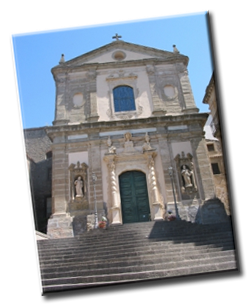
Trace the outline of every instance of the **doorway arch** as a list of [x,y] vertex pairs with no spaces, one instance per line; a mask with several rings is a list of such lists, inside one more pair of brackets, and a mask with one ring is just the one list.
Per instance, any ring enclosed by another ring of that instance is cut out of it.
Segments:
[[123,223],[145,222],[150,220],[150,210],[148,194],[146,175],[140,171],[126,171],[119,176],[119,182],[121,201],[122,213]]

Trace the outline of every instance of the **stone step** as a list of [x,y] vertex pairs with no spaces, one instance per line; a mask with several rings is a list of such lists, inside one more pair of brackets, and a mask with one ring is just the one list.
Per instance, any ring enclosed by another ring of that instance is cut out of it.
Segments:
[[177,264],[185,262],[197,262],[205,260],[215,261],[213,262],[233,260],[235,259],[235,254],[234,250],[222,251],[209,251],[201,253],[193,252],[187,253],[183,256],[179,255],[174,255],[167,257],[161,254],[153,255],[149,255],[146,257],[138,259],[137,257],[135,258],[108,260],[88,261],[79,261],[76,263],[65,263],[53,265],[42,266],[41,272],[44,278],[52,278],[56,275],[72,274],[84,272],[99,272],[99,270],[113,270],[116,268],[133,268],[140,267],[145,269],[148,266],[154,265],[173,264]]
[[53,282],[51,281],[55,280],[72,277],[76,277],[81,276],[81,277],[105,275],[114,274],[119,274],[131,272],[137,272],[157,270],[161,269],[166,270],[175,268],[197,266],[207,264],[217,264],[225,262],[230,262],[234,261],[234,255],[225,255],[226,256],[216,257],[198,258],[191,260],[186,260],[170,262],[159,263],[157,262],[145,265],[135,266],[120,266],[116,267],[108,268],[104,265],[102,268],[88,269],[80,269],[68,272],[59,272],[52,274],[43,274],[44,283]]
[[[124,235],[133,233],[134,234],[140,234],[144,231],[148,234],[152,234],[157,233],[160,231],[165,231],[175,235],[176,234],[188,233],[192,234],[197,233],[216,232],[228,230],[226,231],[232,231],[232,228],[230,224],[216,225],[210,226],[212,225],[203,225],[195,224],[183,221],[177,221],[169,222],[165,221],[159,222],[155,222],[151,221],[151,222],[138,223],[128,224],[117,226],[109,226],[107,231],[111,234],[117,235],[122,234]],[[77,236],[81,238],[83,237],[85,238],[97,236],[106,230],[94,230],[89,232],[85,232]]]
[[[126,232],[110,232],[110,230],[103,230],[98,234],[92,234],[89,232],[84,235],[80,237],[70,238],[59,240],[47,240],[47,244],[54,244],[54,245],[63,243],[69,244],[75,240],[79,242],[86,242],[90,240],[92,241],[99,240],[112,239],[116,240],[121,238],[125,239],[133,237],[134,238],[148,237],[149,239],[153,239],[159,237],[163,237],[176,238],[186,236],[192,236],[196,235],[203,236],[208,236],[214,234],[224,234],[228,235],[233,236],[232,232],[228,231],[220,232],[222,231],[204,231],[206,232],[201,231],[194,233],[195,232],[190,232],[185,229],[181,230],[176,230],[173,232],[169,232],[163,229],[153,230],[154,231],[145,230],[141,230]],[[44,244],[46,242],[43,240]]]
[[40,258],[44,255],[47,256],[55,254],[59,254],[63,252],[64,254],[69,253],[74,253],[74,251],[85,252],[92,252],[97,251],[101,248],[99,247],[113,249],[120,248],[118,249],[131,247],[133,248],[136,246],[152,245],[173,244],[185,244],[194,243],[198,245],[207,244],[215,244],[219,245],[223,242],[234,242],[231,236],[227,234],[220,234],[216,233],[202,238],[201,236],[195,236],[189,237],[185,236],[173,239],[171,238],[167,238],[149,239],[146,237],[138,239],[131,237],[124,243],[125,239],[113,240],[114,239],[91,241],[87,242],[73,241],[67,244],[61,243],[63,244],[52,245],[49,243],[44,242],[42,243],[38,243]]
[[[107,231],[111,234],[114,233],[115,235],[124,234],[129,234],[134,233],[140,234],[144,232],[148,234],[152,234],[162,232],[177,234],[187,233],[192,234],[197,233],[216,232],[227,231],[231,231],[231,228],[228,226],[221,226],[223,227],[215,226],[213,227],[209,226],[193,224],[189,223],[173,222],[168,222],[164,221],[162,222],[154,222],[152,225],[152,222],[143,223],[139,225],[127,226],[129,225],[115,226],[117,227],[110,226]],[[88,231],[89,236],[95,236],[106,230],[94,230],[89,232]],[[84,236],[88,236],[83,232],[79,237]]]
[[120,274],[121,273],[115,274],[83,277],[82,276],[74,277],[70,277],[62,279],[54,279],[50,281],[47,280],[42,282],[43,284],[43,289],[44,293],[52,291],[68,290],[91,287],[92,286],[97,286],[132,282],[137,281],[152,280],[173,277],[204,273],[223,271],[236,269],[236,264],[234,260],[229,262],[225,262],[214,264],[205,263],[201,265],[197,266],[190,266],[175,268],[177,267],[170,268],[166,270],[161,269],[157,270],[137,272],[131,272]]
[[219,236],[213,238],[204,240],[204,239],[195,238],[188,240],[175,240],[175,241],[163,239],[159,240],[150,240],[146,239],[142,240],[137,240],[129,239],[124,245],[123,240],[120,240],[115,243],[100,243],[102,242],[95,243],[75,244],[71,244],[71,247],[62,245],[61,247],[53,248],[39,248],[39,254],[40,258],[46,257],[50,257],[54,255],[59,255],[63,253],[64,255],[71,254],[78,254],[76,253],[85,254],[99,252],[105,252],[107,248],[110,251],[135,249],[136,248],[145,247],[148,249],[155,247],[169,247],[189,246],[193,245],[196,246],[209,245],[213,246],[222,247],[226,244],[231,244],[234,248],[234,243],[231,237],[227,237],[221,238]]
[[111,247],[91,247],[82,249],[81,247],[64,250],[50,251],[47,253],[39,253],[39,257],[41,261],[46,260],[47,262],[53,260],[64,260],[71,259],[72,257],[77,259],[83,257],[87,259],[89,256],[92,259],[105,256],[118,255],[121,251],[124,255],[128,255],[131,253],[139,253],[143,252],[152,253],[164,251],[171,251],[169,252],[178,251],[182,251],[182,249],[188,250],[192,250],[196,249],[198,250],[214,248],[225,249],[234,249],[234,245],[231,240],[224,240],[217,244],[204,244],[203,242],[199,243],[184,243],[177,244],[170,242],[148,243],[144,243],[120,245]]
[[164,221],[160,222],[154,222],[140,223],[111,227],[106,230],[95,230],[83,233],[77,237],[53,240],[42,240],[37,242],[43,289],[44,293],[56,291],[82,288],[134,281],[140,281],[187,275],[226,270],[232,270],[237,269],[234,248],[234,239],[229,225],[205,225],[193,224],[182,221],[169,222]]
[[90,232],[86,232],[85,234],[80,237],[75,237],[59,239],[55,239],[39,240],[38,243],[41,244],[55,245],[64,243],[69,245],[77,241],[79,243],[85,243],[89,241],[108,240],[112,239],[115,240],[123,238],[123,240],[133,238],[143,238],[147,237],[149,239],[153,239],[162,237],[171,239],[178,238],[190,237],[199,236],[203,238],[214,235],[219,234],[223,234],[234,237],[233,236],[232,232],[228,231],[204,231],[206,232],[201,231],[194,233],[191,231],[186,229],[182,231],[176,230],[173,232],[169,232],[165,231],[164,227],[160,230],[143,230],[139,230],[128,232],[127,231],[123,233],[118,231],[119,232],[110,232],[110,230],[95,230],[99,233],[90,234]]
[[145,260],[152,259],[152,258],[156,261],[162,257],[172,257],[176,260],[180,260],[192,257],[198,254],[201,256],[208,254],[214,253],[213,256],[214,256],[225,251],[232,250],[232,246],[227,248],[229,249],[213,248],[191,249],[171,250],[151,251],[136,251],[129,253],[121,253],[121,252],[102,255],[103,254],[84,257],[73,257],[65,259],[53,259],[40,261],[41,269],[57,267],[72,266],[79,263],[84,264],[110,263],[118,262],[131,261],[137,260],[138,262],[142,262]]
[[68,244],[63,243],[60,245],[48,246],[47,241],[39,242],[38,249],[41,255],[51,254],[52,252],[69,251],[75,251],[80,250],[84,252],[89,250],[94,251],[100,248],[107,248],[113,249],[122,247],[129,248],[129,247],[149,245],[155,246],[163,244],[165,245],[172,244],[176,245],[181,244],[194,244],[198,245],[207,244],[220,245],[221,242],[228,241],[234,242],[233,238],[229,235],[214,234],[214,235],[203,238],[196,236],[190,237],[192,238],[182,237],[173,239],[171,238],[167,238],[149,239],[145,237],[138,239],[132,237],[128,239],[111,240],[100,240],[84,242],[79,242],[75,241]]

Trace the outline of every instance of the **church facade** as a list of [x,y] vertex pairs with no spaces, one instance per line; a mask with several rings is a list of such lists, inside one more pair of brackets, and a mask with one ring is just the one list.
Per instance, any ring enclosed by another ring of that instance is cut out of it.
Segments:
[[187,71],[188,57],[179,53],[175,46],[171,52],[156,49],[125,42],[117,38],[111,43],[68,61],[62,57],[58,65],[52,68],[56,89],[55,118],[52,126],[44,128],[51,142],[52,158],[52,187],[51,198],[52,214],[48,220],[47,233],[50,238],[59,238],[73,236],[87,230],[87,215],[95,215],[99,222],[104,215],[108,220],[109,225],[122,225],[126,223],[149,221],[163,221],[169,212],[182,219],[193,222],[203,222],[202,207],[215,199],[215,187],[203,130],[208,114],[199,112],[195,104]]

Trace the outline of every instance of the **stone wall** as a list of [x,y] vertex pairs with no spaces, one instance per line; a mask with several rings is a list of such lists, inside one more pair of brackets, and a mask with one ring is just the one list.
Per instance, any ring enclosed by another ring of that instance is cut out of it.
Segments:
[[46,153],[51,150],[51,141],[47,135],[45,129],[47,127],[42,127],[40,128],[35,128],[25,129],[24,132],[25,146],[27,155],[35,162],[39,162],[46,159]]
[[40,128],[33,128],[24,130],[25,145],[27,155],[29,162],[29,168],[30,182],[32,198],[34,217],[35,224],[36,230],[41,232],[46,233],[47,229],[47,221],[51,214],[50,205],[47,206],[47,200],[50,200],[51,196],[52,180],[52,155],[46,155],[51,149],[51,142],[45,131],[45,127]]
[[224,163],[222,147],[221,146],[221,142],[217,140],[206,140],[206,142],[208,154],[210,161],[211,167],[213,163],[214,164],[217,164],[219,172],[213,173],[213,181],[214,179],[216,197],[220,199],[220,200],[224,205],[227,215],[231,214],[230,210],[230,206],[228,192],[228,188]]

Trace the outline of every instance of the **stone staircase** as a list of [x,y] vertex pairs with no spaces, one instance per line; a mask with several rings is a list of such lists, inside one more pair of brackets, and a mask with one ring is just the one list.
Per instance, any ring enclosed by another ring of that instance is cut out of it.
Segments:
[[183,221],[164,222],[151,222],[127,224],[122,226],[110,227],[106,230],[95,230],[87,232],[73,238],[42,240],[37,240],[42,282],[43,293],[68,290],[128,282],[148,280],[230,270],[237,270],[234,242],[230,223],[207,225],[194,224]]

